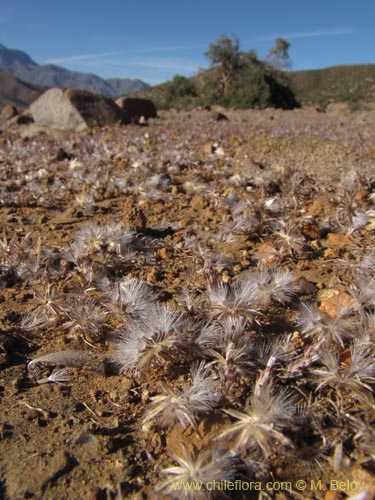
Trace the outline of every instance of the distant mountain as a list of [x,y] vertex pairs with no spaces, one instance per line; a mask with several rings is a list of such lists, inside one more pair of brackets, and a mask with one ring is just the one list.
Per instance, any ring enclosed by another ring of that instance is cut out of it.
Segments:
[[110,79],[106,80],[101,78],[96,75],[70,71],[62,67],[50,64],[42,65],[37,64],[28,54],[20,50],[14,49],[9,49],[0,43],[0,70],[28,83],[45,87],[67,87],[84,89],[102,94],[114,98],[140,90],[146,89],[150,86],[141,80],[133,79]]
[[141,80],[137,79],[128,79],[112,78],[106,80],[114,91],[113,97],[117,97],[132,93],[150,88],[150,86]]
[[0,71],[0,108],[8,104],[14,105],[19,111],[29,106],[29,104],[39,97],[39,96],[45,89],[39,86],[35,86],[24,82],[6,73]]

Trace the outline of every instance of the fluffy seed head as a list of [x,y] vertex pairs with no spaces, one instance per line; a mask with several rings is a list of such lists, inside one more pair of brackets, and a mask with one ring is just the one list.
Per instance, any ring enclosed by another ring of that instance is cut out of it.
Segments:
[[284,389],[276,390],[270,382],[259,390],[255,390],[249,400],[244,412],[232,409],[223,411],[237,420],[219,435],[218,439],[224,439],[230,442],[235,449],[244,451],[260,447],[264,455],[268,456],[271,451],[274,447],[274,442],[276,441],[285,446],[291,446],[291,441],[282,432],[284,427],[287,427],[290,420],[296,411],[296,399],[290,391]]
[[200,363],[192,367],[192,376],[191,385],[182,391],[174,390],[173,391],[166,387],[163,387],[163,393],[151,398],[151,402],[145,413],[144,424],[146,424],[156,417],[162,427],[171,426],[178,421],[185,428],[190,425],[194,428],[199,414],[209,413],[218,402],[219,395],[214,387],[214,382],[209,374],[209,370],[204,363]]
[[[162,473],[169,477],[157,485],[157,490],[162,492],[175,499],[198,500],[207,500],[212,497],[212,492],[205,488],[207,483],[218,481],[231,480],[235,474],[235,459],[231,456],[222,452],[217,449],[212,449],[193,454],[186,448],[182,447],[181,453],[172,457],[178,465],[163,470]],[[180,486],[196,484],[196,487],[186,488]]]

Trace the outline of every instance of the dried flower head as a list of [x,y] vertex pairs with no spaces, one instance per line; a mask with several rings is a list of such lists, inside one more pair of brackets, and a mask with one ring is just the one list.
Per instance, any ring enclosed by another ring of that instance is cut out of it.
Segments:
[[300,328],[303,335],[308,338],[312,338],[317,344],[325,346],[333,346],[337,345],[344,346],[344,340],[351,338],[354,335],[352,323],[347,316],[352,312],[352,308],[345,307],[339,311],[339,315],[336,319],[321,312],[315,304],[308,304],[302,303],[300,309],[300,314],[296,320],[296,324]]
[[350,286],[349,292],[353,300],[353,309],[359,312],[360,317],[363,322],[368,311],[372,311],[375,306],[375,280],[372,276],[372,274],[365,276],[361,276]]
[[278,269],[275,271],[270,271],[262,268],[260,271],[255,271],[249,272],[242,276],[241,280],[246,282],[245,288],[249,289],[253,289],[256,294],[259,295],[262,304],[265,308],[272,300],[284,304],[288,302],[292,299],[296,292],[295,278],[291,271],[283,269]]
[[51,353],[44,355],[29,362],[27,366],[29,373],[38,375],[44,366],[49,366],[75,368],[81,368],[88,364],[93,367],[96,361],[97,362],[104,364],[107,357],[101,354],[98,354],[87,351],[73,350],[65,350]]
[[60,368],[56,367],[47,377],[36,380],[38,384],[52,383],[56,383],[62,385],[64,385],[72,379],[72,373],[73,373],[71,368],[65,367]]
[[16,233],[9,239],[6,234],[0,239],[0,269],[7,270],[12,268],[16,268],[19,264],[26,261],[28,257],[32,250],[31,234],[27,233],[26,235],[19,239]]
[[34,330],[37,328],[45,328],[50,326],[63,316],[65,302],[63,297],[55,292],[54,286],[50,283],[48,283],[43,287],[33,288],[33,298],[30,302],[35,306],[32,312],[25,316],[22,321],[22,328],[25,330]]
[[313,369],[312,373],[317,384],[316,390],[320,391],[327,386],[335,389],[338,396],[342,399],[345,394],[363,402],[368,402],[372,400],[372,388],[367,384],[373,384],[375,381],[375,366],[373,360],[373,350],[370,345],[364,343],[360,340],[356,340],[350,348],[350,357],[349,364],[342,363],[339,354],[331,351],[325,351],[321,352],[320,357],[321,368]]
[[91,255],[101,251],[105,245],[106,241],[107,233],[105,227],[99,226],[93,223],[89,223],[82,226],[77,232],[74,238],[74,242],[81,255]]
[[100,341],[103,337],[103,329],[106,323],[106,318],[107,312],[99,305],[95,299],[86,300],[85,297],[80,296],[76,297],[71,297],[67,304],[66,314],[68,318],[62,325],[63,329],[69,330],[70,335],[75,335],[77,334],[85,340]]
[[254,354],[254,347],[246,337],[244,337],[236,341],[230,340],[215,349],[209,349],[207,352],[211,359],[210,365],[215,367],[218,371],[221,381],[226,385],[230,385],[238,379],[238,377],[248,375],[254,371],[255,366],[253,354]]
[[199,415],[210,412],[217,404],[220,396],[214,386],[214,381],[211,377],[209,368],[202,362],[193,366],[191,372],[191,383],[188,387],[181,391],[177,390],[172,390],[167,387],[163,386],[163,393],[151,398],[151,402],[145,412],[143,423],[146,424],[156,418],[162,427],[170,426],[179,421],[183,428],[190,426],[195,427],[196,422]]
[[245,412],[232,409],[223,411],[237,420],[219,435],[218,439],[223,439],[229,442],[233,448],[245,452],[255,448],[260,447],[264,455],[268,456],[274,448],[275,441],[285,446],[291,446],[292,444],[289,438],[283,434],[283,430],[290,424],[290,419],[296,414],[296,398],[290,391],[283,388],[276,390],[272,383],[267,383],[258,391],[256,387],[245,408]]
[[155,306],[155,298],[151,287],[146,283],[140,280],[134,278],[130,278],[116,283],[108,289],[107,294],[110,300],[107,304],[109,311],[114,313],[119,321],[126,323],[137,321],[146,322],[150,317]]
[[153,310],[148,321],[145,325],[131,324],[128,329],[120,330],[116,347],[117,353],[116,358],[120,373],[130,372],[136,370],[138,374],[140,370],[154,365],[158,366],[174,359],[178,353],[183,350],[186,342],[183,336],[183,317],[181,313],[168,311],[164,306]]
[[296,257],[296,256],[302,247],[304,243],[304,239],[300,232],[300,231],[295,222],[296,221],[286,221],[280,220],[274,224],[274,229],[272,241],[276,242],[280,254],[287,257]]
[[215,448],[197,453],[193,455],[187,448],[183,447],[181,454],[172,456],[178,465],[162,470],[162,474],[170,476],[158,484],[157,490],[175,499],[198,500],[205,500],[213,497],[213,492],[207,487],[209,483],[225,481],[231,480],[235,475],[236,471],[235,466],[235,457],[224,453]]
[[207,292],[207,297],[209,305],[208,313],[210,317],[218,320],[222,320],[226,318],[245,318],[250,325],[255,319],[261,315],[262,298],[258,290],[254,287],[254,283],[246,280],[236,281],[233,287],[221,282],[215,287]]

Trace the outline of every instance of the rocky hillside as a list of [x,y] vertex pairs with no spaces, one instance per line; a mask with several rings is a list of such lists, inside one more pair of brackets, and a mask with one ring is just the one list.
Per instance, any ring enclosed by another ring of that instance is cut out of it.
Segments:
[[42,87],[29,84],[22,81],[6,73],[0,71],[0,108],[8,104],[14,105],[17,109],[25,109],[32,102],[37,99],[44,89]]
[[354,107],[358,107],[362,103],[371,103],[375,98],[375,64],[369,64],[365,65],[347,65],[331,67],[321,69],[290,72],[291,83],[297,100],[304,105],[314,105],[324,109],[327,105],[333,102],[343,101],[351,103]]
[[37,64],[28,54],[22,51],[14,49],[9,49],[0,43],[0,70],[31,84],[47,87],[64,87],[79,88],[102,94],[111,97],[116,97],[149,87],[146,83],[140,80],[128,79],[113,79],[105,80],[96,75],[71,71],[59,66],[50,64],[42,65]]

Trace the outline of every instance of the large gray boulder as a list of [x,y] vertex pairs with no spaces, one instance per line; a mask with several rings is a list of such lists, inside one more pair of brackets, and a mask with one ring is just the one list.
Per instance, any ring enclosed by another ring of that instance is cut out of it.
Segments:
[[36,124],[62,130],[70,130],[81,131],[91,127],[100,126],[117,123],[129,123],[129,120],[125,113],[109,98],[85,90],[73,89],[52,88],[43,93],[40,97],[31,104],[29,109]]
[[116,100],[116,104],[121,108],[132,121],[138,121],[142,117],[146,119],[151,118],[156,118],[158,113],[154,104],[151,100],[142,98],[135,98],[123,96]]

